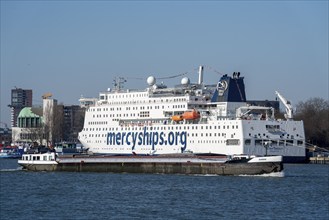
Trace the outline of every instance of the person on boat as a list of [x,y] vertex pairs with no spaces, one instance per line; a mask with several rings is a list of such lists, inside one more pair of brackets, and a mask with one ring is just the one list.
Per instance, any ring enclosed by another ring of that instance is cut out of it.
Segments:
[[55,148],[51,145],[49,147],[49,151],[52,152],[56,153],[56,152]]

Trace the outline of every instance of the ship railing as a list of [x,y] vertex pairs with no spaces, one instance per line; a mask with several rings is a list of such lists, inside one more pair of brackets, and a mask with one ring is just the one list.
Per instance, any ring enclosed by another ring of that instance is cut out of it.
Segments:
[[154,119],[156,118],[150,119],[135,119],[119,120],[119,124],[122,128],[135,127],[140,127],[149,126],[147,127],[158,125],[156,126],[167,125],[179,125],[198,124],[207,124],[209,123],[208,118],[200,118],[196,120],[185,120],[174,122],[170,117],[168,118],[162,118]]
[[152,95],[151,93],[149,97],[151,98],[154,97],[182,97],[186,96],[185,94],[169,93],[153,93]]
[[[236,118],[244,119],[249,120],[267,120],[276,118],[274,116],[274,114],[275,112],[273,107],[252,106],[251,106],[242,106],[236,109]],[[268,112],[269,110],[271,113],[271,115],[269,117]],[[252,112],[254,111],[258,112],[255,114]],[[265,115],[261,112],[265,111]]]
[[169,118],[153,118],[151,119],[133,119],[121,120],[119,121],[119,125],[122,127],[134,127],[151,126],[157,124],[163,124],[161,125],[168,124],[170,120]]
[[107,94],[122,94],[134,92],[145,92],[149,90],[145,89],[129,89],[123,90],[125,89],[119,89],[121,90],[116,90],[104,91],[100,93]]

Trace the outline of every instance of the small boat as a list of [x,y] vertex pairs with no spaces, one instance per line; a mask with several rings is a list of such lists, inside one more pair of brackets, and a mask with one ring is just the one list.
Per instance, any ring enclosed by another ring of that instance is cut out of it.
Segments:
[[182,116],[184,118],[182,119],[189,120],[194,120],[200,118],[200,113],[194,109],[189,111],[184,112]]
[[183,120],[183,116],[181,115],[175,115],[171,117],[172,120],[176,122],[181,121]]
[[0,158],[5,158],[10,159],[21,158],[22,154],[22,153],[17,150],[19,149],[14,148],[10,148],[9,147],[1,149],[0,154]]
[[56,143],[54,148],[55,150],[58,154],[74,154],[81,153],[85,150],[81,144],[74,142],[59,142],[61,143]]

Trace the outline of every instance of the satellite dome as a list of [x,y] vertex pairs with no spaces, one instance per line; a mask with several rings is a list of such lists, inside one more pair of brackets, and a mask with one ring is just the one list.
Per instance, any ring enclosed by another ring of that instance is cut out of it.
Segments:
[[156,81],[155,77],[151,76],[150,75],[147,79],[147,82],[149,86],[153,86],[156,82]]
[[182,77],[181,83],[182,85],[186,85],[190,84],[190,79],[188,77],[184,77],[183,79]]

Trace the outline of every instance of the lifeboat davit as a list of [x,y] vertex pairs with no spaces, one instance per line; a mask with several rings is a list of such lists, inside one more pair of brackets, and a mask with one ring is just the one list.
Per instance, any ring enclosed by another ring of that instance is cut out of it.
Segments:
[[194,109],[194,110],[184,112],[182,116],[184,118],[182,119],[189,120],[194,120],[200,118],[200,113]]
[[182,121],[183,120],[183,116],[181,115],[175,115],[170,118],[174,121]]

